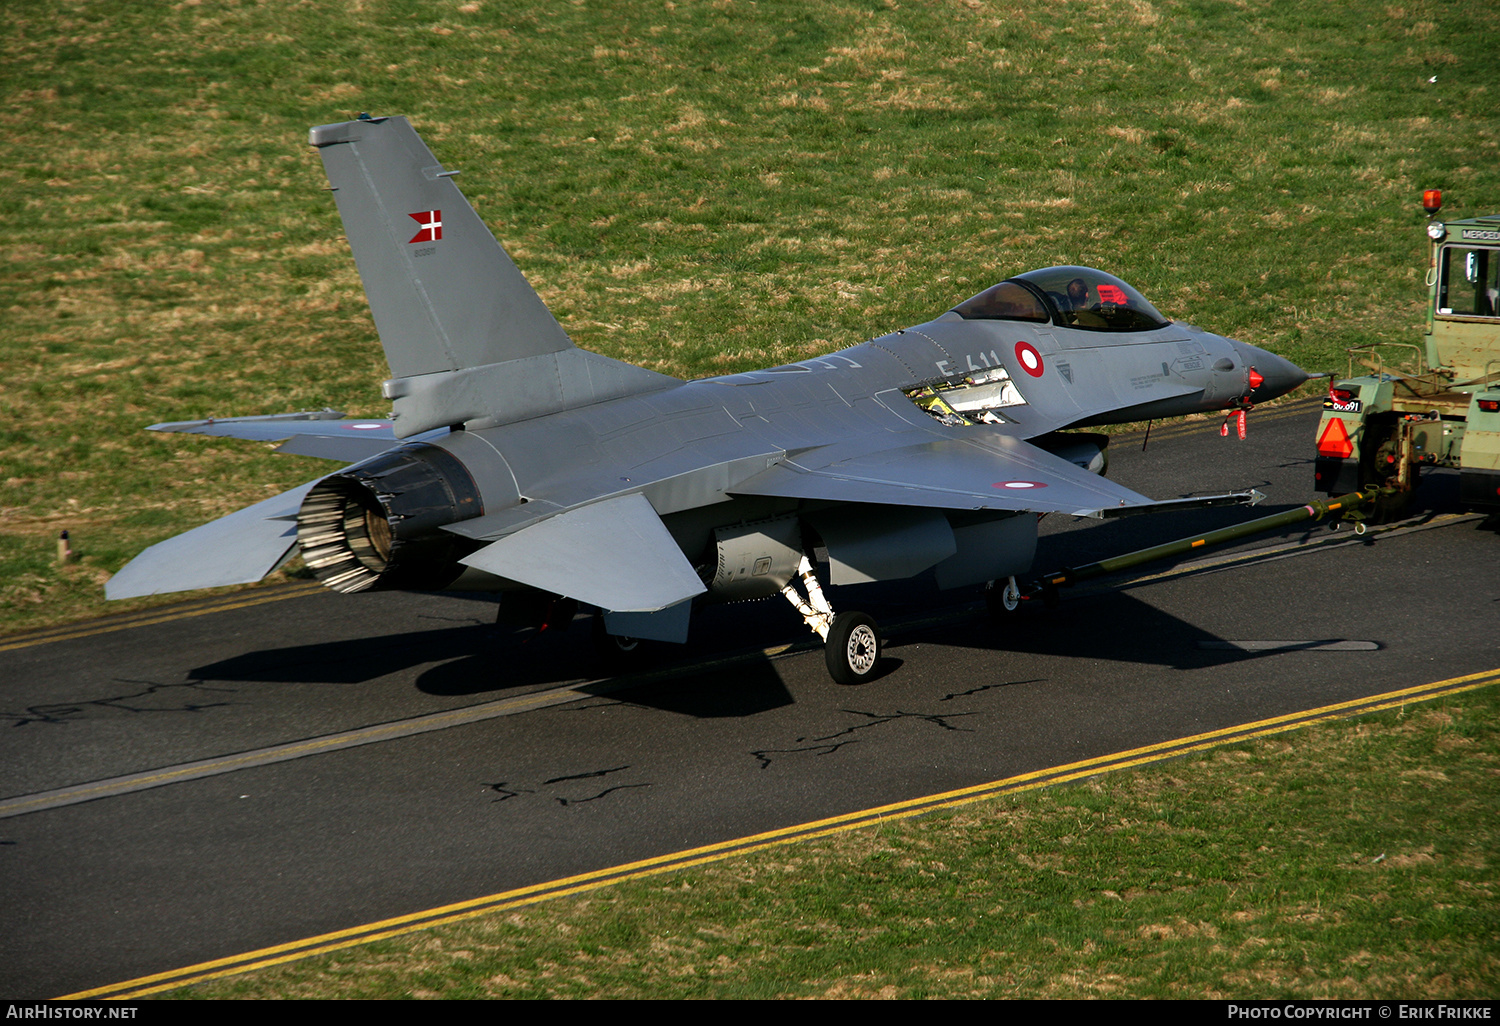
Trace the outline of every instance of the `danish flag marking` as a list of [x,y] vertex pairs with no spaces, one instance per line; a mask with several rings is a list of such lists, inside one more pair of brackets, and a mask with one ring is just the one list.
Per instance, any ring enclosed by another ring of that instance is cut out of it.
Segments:
[[423,226],[414,237],[409,240],[409,244],[442,240],[442,222],[440,209],[414,213],[407,215]]

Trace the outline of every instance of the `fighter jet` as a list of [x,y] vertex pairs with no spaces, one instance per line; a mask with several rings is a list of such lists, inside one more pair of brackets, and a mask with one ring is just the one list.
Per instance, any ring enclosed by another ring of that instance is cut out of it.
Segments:
[[1089,267],[1051,267],[1010,277],[927,321],[812,360],[686,382],[577,348],[540,299],[405,117],[365,117],[312,130],[391,370],[381,390],[394,408],[389,420],[351,420],[334,411],[159,424],[152,429],[286,442],[277,450],[341,461],[339,470],[145,550],[106,584],[114,599],[256,581],[299,552],[316,578],[338,592],[394,589],[499,591],[502,611],[529,613],[535,625],[569,622],[579,606],[597,611],[595,635],[606,648],[626,652],[643,639],[683,643],[695,605],[783,596],[824,641],[829,671],[841,683],[862,683],[880,672],[881,636],[870,616],[834,609],[823,586],[918,576],[930,569],[941,589],[990,584],[1010,602],[1033,560],[1040,514],[1100,517],[1252,500],[1253,492],[1156,502],[1104,478],[1107,436],[1073,429],[1213,410],[1240,412],[1300,385],[1308,375],[1271,352],[1170,320],[1121,279]]

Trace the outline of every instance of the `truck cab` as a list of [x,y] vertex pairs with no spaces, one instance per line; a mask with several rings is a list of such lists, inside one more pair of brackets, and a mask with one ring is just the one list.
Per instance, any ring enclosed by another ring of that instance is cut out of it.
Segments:
[[[1416,351],[1419,372],[1407,374],[1386,370],[1385,358],[1392,345],[1350,348],[1351,376],[1333,380],[1316,435],[1315,488],[1331,495],[1372,488],[1378,490],[1373,516],[1392,520],[1404,512],[1423,467],[1445,467],[1459,470],[1461,500],[1468,508],[1500,513],[1500,215],[1444,222],[1438,219],[1442,194],[1430,189],[1424,196],[1431,246],[1426,282],[1429,292],[1424,345],[1408,347]],[[1356,358],[1374,373],[1353,377],[1352,370]]]

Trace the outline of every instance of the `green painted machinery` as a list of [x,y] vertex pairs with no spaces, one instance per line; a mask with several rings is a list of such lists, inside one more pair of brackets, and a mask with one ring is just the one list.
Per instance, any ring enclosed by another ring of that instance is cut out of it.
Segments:
[[[1500,215],[1444,222],[1437,219],[1442,197],[1437,189],[1424,193],[1431,249],[1426,280],[1429,291],[1425,346],[1390,344],[1350,348],[1350,376],[1332,381],[1316,436],[1315,488],[1330,495],[1375,489],[1376,499],[1364,514],[1378,520],[1396,519],[1404,512],[1424,467],[1445,467],[1459,470],[1461,502],[1470,509],[1500,513]],[[1416,350],[1418,374],[1388,372],[1386,354],[1394,347]],[[1362,376],[1351,375],[1355,360],[1372,372]]]

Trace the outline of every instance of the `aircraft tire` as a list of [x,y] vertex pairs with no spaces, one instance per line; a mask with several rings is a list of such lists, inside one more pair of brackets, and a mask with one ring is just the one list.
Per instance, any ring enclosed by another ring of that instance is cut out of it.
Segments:
[[1011,618],[1019,611],[1021,603],[1021,594],[1019,586],[1013,576],[1007,579],[990,581],[987,585],[984,592],[987,611],[994,620],[1001,621]]
[[836,683],[843,685],[860,685],[874,678],[879,668],[882,646],[878,628],[874,619],[860,612],[849,612],[836,615],[829,630],[825,648],[825,661],[830,674]]
[[602,669],[610,673],[625,672],[638,667],[649,658],[651,646],[649,642],[640,639],[607,633],[603,616],[599,615],[594,618],[592,632],[593,645]]

